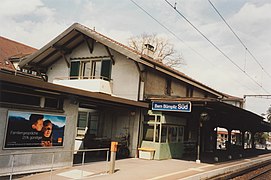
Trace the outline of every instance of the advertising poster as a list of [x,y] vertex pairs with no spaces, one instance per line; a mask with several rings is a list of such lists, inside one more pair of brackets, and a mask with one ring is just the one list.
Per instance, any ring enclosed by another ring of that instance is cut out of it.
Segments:
[[63,146],[64,134],[65,125],[66,121],[66,117],[57,115],[37,113],[28,112],[12,111],[8,112],[6,133],[5,142],[5,148],[13,148],[36,147],[52,147]]

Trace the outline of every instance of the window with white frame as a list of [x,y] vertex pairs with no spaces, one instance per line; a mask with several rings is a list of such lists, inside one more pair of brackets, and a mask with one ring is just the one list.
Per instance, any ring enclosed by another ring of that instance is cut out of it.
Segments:
[[93,60],[86,59],[82,60],[72,60],[71,62],[70,75],[70,79],[99,79],[110,80],[111,76],[112,62],[110,59],[97,59]]

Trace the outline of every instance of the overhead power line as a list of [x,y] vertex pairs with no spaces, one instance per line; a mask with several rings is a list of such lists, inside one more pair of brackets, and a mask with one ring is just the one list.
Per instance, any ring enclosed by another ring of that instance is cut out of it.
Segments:
[[210,0],[208,0],[208,1],[216,12],[221,18],[223,21],[231,31],[238,40],[242,45],[245,49],[251,56],[254,60],[261,68],[271,79],[271,76],[264,68],[256,58],[247,47],[242,41],[239,37],[234,31],[231,27],[223,17],[221,14]]
[[185,41],[178,36],[172,31],[164,25],[149,13],[137,3],[135,1],[131,0],[129,0],[145,13],[150,17],[161,26],[171,34],[177,39],[183,43],[185,45],[191,50],[199,56],[204,59],[207,60],[205,57],[193,48],[187,44],[186,45]]
[[[134,1],[133,0],[129,0],[140,9],[151,18],[166,30],[171,34],[177,39],[179,40],[191,50],[200,57],[205,60],[212,64],[214,67],[214,64],[201,54],[196,50],[184,42],[184,40],[183,40],[172,31],[160,22],[148,12],[144,8]],[[251,90],[247,85],[246,88]],[[175,7],[176,9],[176,5],[175,3]],[[237,82],[234,78],[233,80],[235,80]],[[239,81],[238,83],[240,83]]]
[[177,10],[176,6],[171,4],[168,0],[165,0],[166,3],[170,6],[186,21],[202,36],[216,49],[234,65],[250,79],[262,89],[267,93],[269,94],[269,92],[259,83],[255,80],[245,71],[237,64],[228,56],[217,46],[203,34],[200,30],[187,19],[181,12]]

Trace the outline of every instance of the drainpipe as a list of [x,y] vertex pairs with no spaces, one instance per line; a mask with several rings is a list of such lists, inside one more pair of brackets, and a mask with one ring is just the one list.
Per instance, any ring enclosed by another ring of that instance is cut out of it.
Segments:
[[140,157],[138,155],[138,149],[140,146],[142,139],[142,129],[141,131],[142,125],[142,118],[141,120],[142,116],[142,110],[143,109],[139,108],[139,117],[138,132],[138,136],[136,150],[136,158]]
[[202,125],[201,118],[199,118],[199,122],[198,133],[197,148],[197,156],[196,163],[201,163],[200,158],[200,137],[201,127]]
[[200,135],[201,133],[201,127],[203,126],[203,122],[205,122],[211,119],[210,118],[210,117],[208,113],[206,112],[201,112],[199,115],[199,123],[198,132],[198,136],[197,151],[197,156],[196,163],[200,163],[200,150],[201,152],[200,148],[201,140],[200,141],[201,137]]

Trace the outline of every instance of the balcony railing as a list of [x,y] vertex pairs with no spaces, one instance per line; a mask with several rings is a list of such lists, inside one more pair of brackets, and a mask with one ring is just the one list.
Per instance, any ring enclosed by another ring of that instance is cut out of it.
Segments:
[[[100,173],[107,172],[108,172],[109,152],[109,148],[102,148],[98,149],[94,149],[74,150],[50,151],[51,152],[30,152],[14,153],[0,154],[0,162],[2,162],[8,158],[10,162],[7,165],[1,164],[2,168],[0,170],[0,179],[2,178],[12,180],[14,175],[25,174],[36,172],[42,172],[49,171],[50,173],[50,179],[52,179],[53,171],[62,168],[67,167],[65,166],[59,166],[56,157],[59,156],[63,155],[63,153],[74,154],[82,153],[81,163],[77,164],[73,164],[73,166],[81,166],[82,169],[81,178],[83,178],[83,166],[87,164],[95,162],[95,161],[86,162],[86,153],[95,152],[106,152],[106,156],[103,160],[105,163],[104,169],[100,169]],[[41,166],[36,166],[32,164],[24,164],[20,166],[21,165],[16,164],[16,162],[18,162],[20,157],[37,155],[38,156],[44,157],[47,153],[48,158],[45,160],[48,161]]]
[[53,80],[53,83],[66,86],[75,88],[89,91],[94,92],[98,92],[112,95],[112,89],[113,83],[112,79],[108,79],[107,77],[99,76],[72,76],[68,77],[58,77]]
[[112,81],[112,79],[107,78],[109,77],[99,76],[70,76],[68,77],[57,77],[53,79],[56,80],[73,80],[88,79],[100,79],[108,81]]

